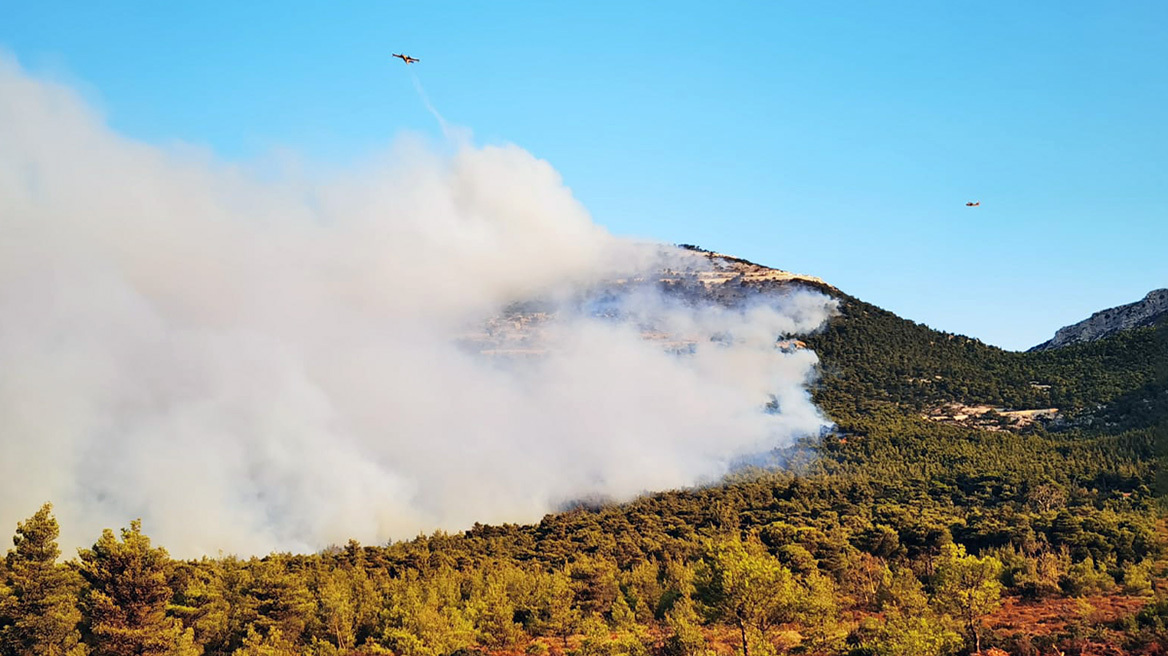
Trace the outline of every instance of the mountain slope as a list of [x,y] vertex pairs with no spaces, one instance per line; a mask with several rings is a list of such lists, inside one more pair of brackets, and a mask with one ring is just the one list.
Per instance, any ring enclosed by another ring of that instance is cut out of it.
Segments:
[[[166,566],[148,574],[168,585],[159,606],[207,656],[270,653],[448,656],[454,654],[633,654],[647,656],[740,652],[863,656],[891,653],[968,653],[977,642],[1016,653],[1161,653],[1168,642],[1163,513],[1154,492],[1168,417],[1168,321],[1053,351],[1016,354],[928,328],[851,297],[821,281],[707,253],[714,270],[649,280],[672,293],[731,305],[758,296],[809,288],[839,299],[839,312],[822,331],[799,342],[818,351],[822,375],[813,395],[840,429],[784,450],[785,469],[741,471],[713,485],[649,494],[625,504],[585,503],[532,524],[476,525],[468,530],[366,548],[354,542],[316,554],[169,561],[164,552],[149,560]],[[921,411],[940,403],[993,403],[1021,409],[1058,402],[1067,418],[1061,426],[983,427],[936,423]],[[1008,601],[994,614],[978,609],[972,631],[958,632],[954,571],[969,573],[980,598]],[[151,548],[133,527],[117,551]],[[738,610],[760,606],[766,622],[748,625]],[[114,539],[111,533],[88,557],[103,558]],[[520,320],[517,332],[529,336],[539,330]],[[77,581],[88,599],[98,583]],[[467,346],[486,350],[487,342],[473,335]],[[26,618],[0,616],[0,629]],[[534,314],[515,307],[516,320]]]

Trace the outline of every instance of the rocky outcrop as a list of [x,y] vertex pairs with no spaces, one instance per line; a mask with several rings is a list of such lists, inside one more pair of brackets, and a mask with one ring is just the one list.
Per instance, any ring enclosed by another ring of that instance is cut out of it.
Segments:
[[1150,292],[1143,300],[1097,312],[1084,321],[1059,329],[1053,339],[1032,348],[1031,351],[1048,350],[1074,344],[1098,340],[1125,330],[1151,325],[1168,316],[1168,289],[1161,289]]

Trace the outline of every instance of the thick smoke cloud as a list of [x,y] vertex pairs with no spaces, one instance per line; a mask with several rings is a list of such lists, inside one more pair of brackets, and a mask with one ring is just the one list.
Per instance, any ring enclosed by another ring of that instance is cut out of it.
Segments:
[[[776,336],[814,329],[832,309],[830,300],[810,293],[733,310],[667,299],[652,285],[629,285],[602,304],[580,290],[607,290],[606,281],[669,266],[695,266],[701,257],[615,238],[594,223],[549,164],[514,146],[433,148],[405,137],[376,161],[336,176],[258,176],[189,148],[162,149],[118,136],[69,89],[28,75],[0,58],[0,526],[12,527],[48,499],[55,503],[67,547],[88,544],[100,531],[142,516],[147,533],[178,555],[315,549],[353,537],[371,544],[479,522],[530,521],[569,500],[593,495],[622,500],[647,490],[687,485],[718,476],[736,459],[817,431],[824,422],[803,389],[816,359],[810,352],[781,353],[773,347]],[[542,298],[546,320],[522,339],[527,349],[486,348],[503,307]]]

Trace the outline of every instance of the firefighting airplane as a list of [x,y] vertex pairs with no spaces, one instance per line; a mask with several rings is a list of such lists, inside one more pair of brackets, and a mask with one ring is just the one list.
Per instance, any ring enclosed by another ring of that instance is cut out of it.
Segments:
[[401,59],[408,65],[420,61],[420,59],[411,57],[407,55],[399,54],[396,53],[391,56]]

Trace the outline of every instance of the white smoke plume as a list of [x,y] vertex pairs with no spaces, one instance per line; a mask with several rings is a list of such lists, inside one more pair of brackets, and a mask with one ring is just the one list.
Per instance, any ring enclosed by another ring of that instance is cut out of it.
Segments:
[[[116,135],[69,88],[33,77],[0,57],[0,527],[12,527],[46,501],[54,501],[66,548],[90,544],[102,530],[142,516],[146,532],[178,556],[316,549],[353,538],[372,544],[480,522],[531,521],[571,499],[589,496],[626,499],[647,490],[684,486],[721,475],[735,459],[785,444],[825,423],[804,391],[816,359],[808,352],[782,353],[773,347],[777,335],[815,329],[832,310],[831,300],[811,293],[734,310],[670,300],[648,285],[632,286],[600,309],[579,292],[687,255],[616,238],[595,224],[549,165],[517,147],[460,147],[447,154],[406,137],[375,163],[323,179],[258,176],[191,149],[154,147]],[[509,303],[542,298],[553,314],[531,339],[533,355],[487,354],[473,340]],[[677,336],[690,338],[684,355],[663,344]],[[645,340],[646,331],[675,337]]]

